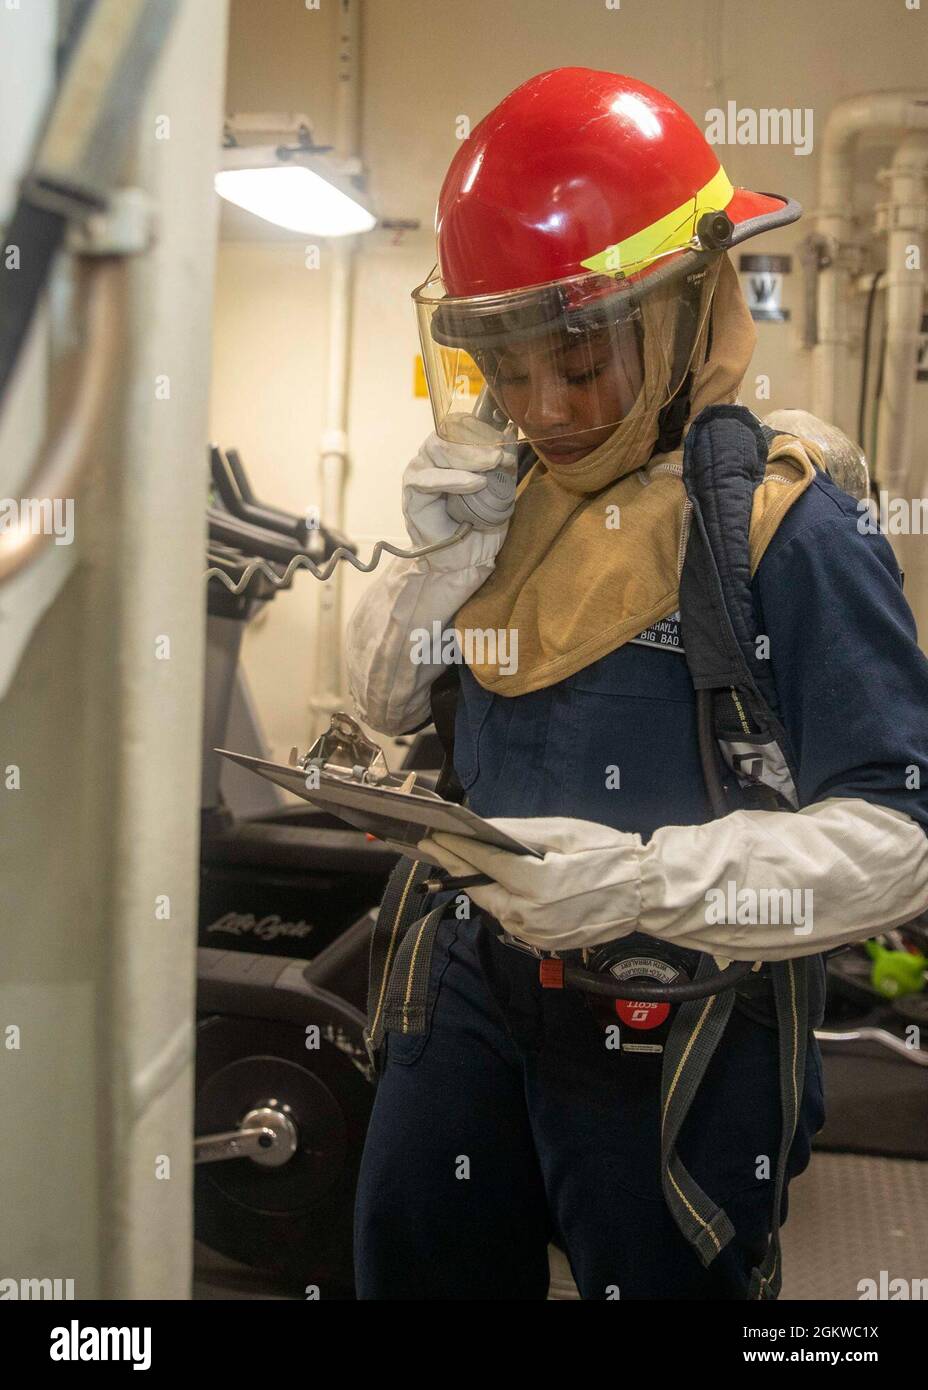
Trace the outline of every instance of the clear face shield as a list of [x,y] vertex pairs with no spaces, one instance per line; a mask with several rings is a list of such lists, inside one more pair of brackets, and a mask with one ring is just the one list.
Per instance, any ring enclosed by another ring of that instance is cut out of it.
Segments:
[[633,407],[657,411],[677,393],[692,364],[708,315],[721,264],[721,254],[675,253],[645,277],[634,280],[595,272],[515,291],[462,298],[446,296],[440,276],[434,275],[414,292],[425,371],[437,433],[453,441],[455,417],[474,411],[474,397],[485,385],[497,413],[493,423],[541,448],[544,454],[570,464],[604,443]]

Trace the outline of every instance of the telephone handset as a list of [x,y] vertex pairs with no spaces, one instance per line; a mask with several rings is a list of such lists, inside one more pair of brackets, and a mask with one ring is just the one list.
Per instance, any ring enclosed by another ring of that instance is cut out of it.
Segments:
[[[480,491],[468,494],[448,494],[447,513],[455,521],[470,523],[477,530],[489,530],[503,524],[509,516],[517,487],[517,470],[510,466],[499,466],[486,474],[486,484]],[[502,432],[509,423],[497,406],[488,388],[484,386],[479,395],[472,415]]]
[[510,422],[498,406],[487,385],[484,385],[479,394],[472,413],[474,417],[492,426],[502,433]]

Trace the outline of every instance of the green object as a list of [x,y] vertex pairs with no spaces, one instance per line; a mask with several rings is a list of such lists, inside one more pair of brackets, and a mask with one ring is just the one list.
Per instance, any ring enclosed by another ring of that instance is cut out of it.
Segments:
[[876,940],[868,940],[864,945],[872,960],[871,981],[873,988],[882,996],[890,999],[919,992],[925,988],[928,959],[925,955],[904,950],[889,949]]

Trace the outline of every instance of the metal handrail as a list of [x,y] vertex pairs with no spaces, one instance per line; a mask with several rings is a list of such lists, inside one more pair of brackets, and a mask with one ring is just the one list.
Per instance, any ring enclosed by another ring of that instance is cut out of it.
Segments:
[[928,1051],[911,1048],[901,1039],[886,1029],[871,1027],[863,1027],[840,1031],[825,1029],[815,1029],[815,1037],[820,1042],[833,1043],[872,1042],[895,1052],[914,1064],[921,1066],[928,1066]]

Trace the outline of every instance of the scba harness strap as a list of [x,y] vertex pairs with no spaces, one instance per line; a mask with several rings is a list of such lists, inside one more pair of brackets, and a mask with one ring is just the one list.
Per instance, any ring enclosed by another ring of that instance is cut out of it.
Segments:
[[[688,531],[680,584],[681,624],[685,654],[696,691],[701,758],[709,797],[716,817],[739,808],[795,809],[798,804],[792,759],[783,727],[776,713],[773,681],[756,652],[756,628],[750,584],[749,530],[754,491],[765,474],[768,444],[775,434],[743,407],[726,405],[705,408],[691,426],[684,444],[683,473]],[[661,1174],[665,1200],[679,1228],[707,1268],[735,1235],[730,1219],[697,1184],[680,1160],[676,1145],[698,1088],[724,1033],[737,996],[734,988],[679,1004],[663,1052],[661,1088]],[[381,1062],[384,1033],[391,1030],[406,1034],[425,1031],[432,947],[448,903],[444,901],[423,914],[422,881],[435,872],[431,865],[404,856],[391,875],[371,938],[367,1046],[375,1067]],[[789,1155],[796,1129],[803,1086],[809,1018],[808,961],[798,959],[766,965],[776,1012],[782,1128],[774,1178],[771,1234],[764,1260],[752,1272],[748,1298],[776,1299],[781,1285],[779,1226]],[[458,791],[453,772],[453,730],[458,668],[452,666],[433,684],[431,709],[446,755],[439,788],[447,797]],[[702,956],[695,980],[714,974],[712,957]]]
[[778,699],[768,662],[760,657],[751,583],[749,532],[754,493],[765,475],[768,443],[777,433],[759,422],[744,406],[723,405],[706,408],[695,420],[684,444],[683,479],[687,497],[684,513],[687,546],[679,584],[682,635],[687,663],[697,696],[701,748],[708,790],[716,816],[747,806],[759,809],[797,809],[796,770],[790,753],[786,732],[775,711]]
[[[777,810],[798,809],[797,776],[785,730],[776,712],[776,693],[771,673],[759,655],[751,580],[749,535],[754,492],[766,473],[768,445],[776,434],[742,406],[722,405],[706,408],[693,423],[684,444],[683,479],[687,497],[684,525],[689,526],[680,584],[681,629],[687,662],[697,695],[697,720],[703,769],[712,808],[718,818],[742,807]],[[731,1223],[690,1177],[676,1154],[675,1143],[702,1075],[723,1034],[734,1003],[734,991],[680,1007],[667,1043],[662,1074],[662,1181],[665,1199],[678,1226],[708,1267],[734,1234]],[[752,1272],[748,1297],[755,1300],[776,1299],[782,1283],[779,1230],[789,1155],[796,1132],[803,1088],[810,1017],[808,958],[800,958],[769,964],[778,1031],[781,1139],[775,1168],[771,1233],[764,1259]]]

